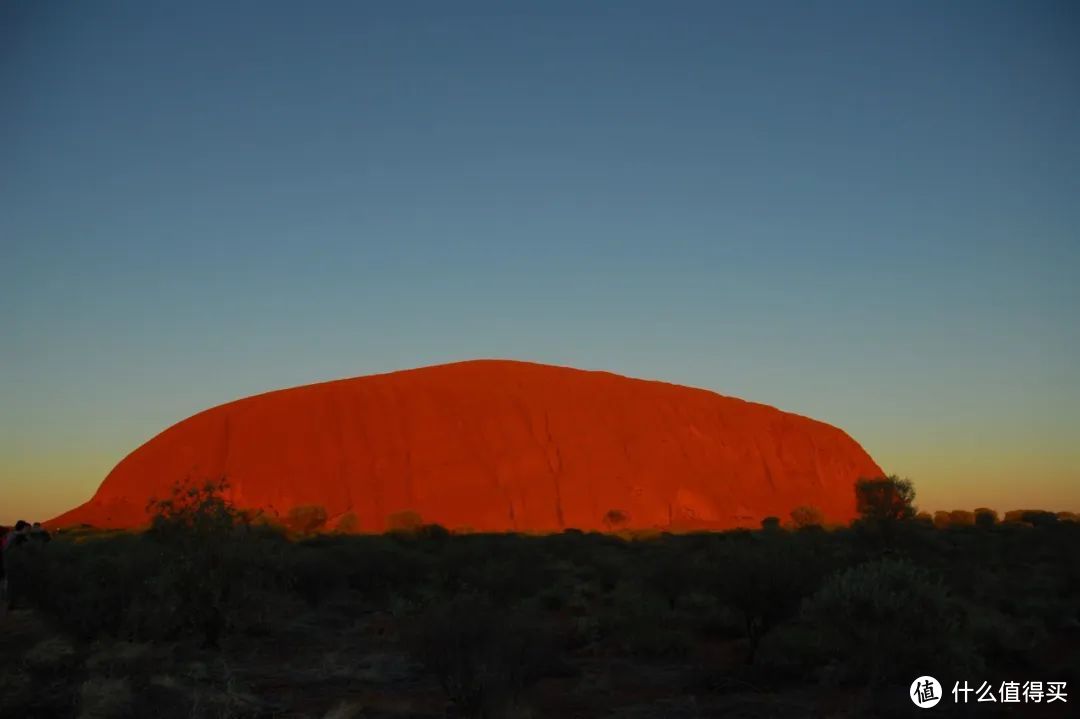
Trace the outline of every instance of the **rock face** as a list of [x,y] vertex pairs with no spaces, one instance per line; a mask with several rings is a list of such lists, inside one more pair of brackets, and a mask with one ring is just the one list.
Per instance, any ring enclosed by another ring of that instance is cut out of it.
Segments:
[[104,528],[136,527],[148,521],[145,508],[150,497],[165,498],[176,481],[228,478],[230,498],[239,506],[283,516],[298,505],[322,505],[333,522],[344,515],[357,531],[385,531],[394,515],[414,511],[425,522],[480,531],[558,531],[563,529],[664,528],[718,529],[757,525],[764,516],[786,517],[799,505],[816,505],[830,522],[848,522],[855,514],[853,485],[858,478],[884,474],[866,452],[843,431],[818,421],[708,391],[605,373],[512,361],[479,360],[329,382],[266,393],[211,408],[170,427],[131,453],[112,470],[90,501],[49,522],[53,527],[85,523]]

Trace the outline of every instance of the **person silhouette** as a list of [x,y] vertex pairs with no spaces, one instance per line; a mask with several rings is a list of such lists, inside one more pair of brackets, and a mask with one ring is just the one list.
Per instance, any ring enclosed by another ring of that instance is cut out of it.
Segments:
[[51,536],[47,529],[42,526],[40,522],[34,522],[28,532],[28,536],[31,541],[39,542],[43,544],[48,542],[51,540]]
[[24,543],[28,540],[29,531],[31,527],[30,523],[24,520],[18,520],[15,525],[13,530],[9,532],[5,535],[2,548],[6,551],[12,547]]
[[9,553],[15,547],[28,541],[31,525],[24,520],[18,520],[15,525],[14,529],[6,533],[0,546],[0,611],[6,611],[9,607],[8,582],[8,575],[7,566]]

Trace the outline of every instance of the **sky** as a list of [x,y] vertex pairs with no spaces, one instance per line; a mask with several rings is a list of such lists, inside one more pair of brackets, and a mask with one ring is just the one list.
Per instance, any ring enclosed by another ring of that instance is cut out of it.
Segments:
[[0,4],[0,522],[48,518],[87,500],[119,459],[164,428],[206,407],[276,388],[478,357],[505,357],[596,369],[702,387],[818,418],[847,430],[888,471],[914,480],[919,508],[1080,509],[1080,12],[1074,2],[385,2],[14,2]]

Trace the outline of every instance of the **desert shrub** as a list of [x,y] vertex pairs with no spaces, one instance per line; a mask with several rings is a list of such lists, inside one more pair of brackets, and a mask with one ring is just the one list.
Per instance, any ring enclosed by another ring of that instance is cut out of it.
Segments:
[[150,533],[162,538],[225,536],[242,521],[241,514],[224,498],[229,485],[225,479],[202,482],[178,482],[173,485],[170,496],[162,499],[152,498],[147,507],[152,516]]
[[299,505],[290,509],[285,518],[285,525],[289,530],[301,534],[311,534],[325,527],[328,517],[326,509],[319,505]]
[[846,569],[830,577],[816,594],[803,603],[803,616],[821,630],[824,641],[843,679],[866,679],[872,684],[938,670],[951,675],[971,664],[971,657],[967,656],[962,608],[938,579],[925,570],[902,560],[882,559]]
[[414,532],[417,539],[428,542],[442,542],[447,540],[452,536],[449,530],[438,524],[431,523],[429,524],[422,524],[415,529]]
[[637,568],[630,563],[621,540],[608,535],[607,538],[618,544],[597,543],[597,537],[585,537],[583,548],[585,552],[579,559],[583,577],[592,582],[600,592],[611,592],[622,579],[630,572],[634,572]]
[[434,581],[442,592],[450,594],[469,592],[483,594],[497,603],[511,603],[538,596],[553,582],[549,559],[536,539],[515,535],[471,535],[440,544],[431,548],[439,553],[432,560]]
[[410,532],[417,530],[424,523],[419,513],[411,510],[405,510],[390,514],[387,518],[387,527],[389,531]]
[[1020,520],[1037,527],[1055,524],[1058,520],[1056,513],[1043,510],[1026,510],[1021,513]]
[[225,482],[213,482],[202,485],[177,485],[169,499],[155,502],[150,506],[154,514],[150,531],[138,539],[157,552],[160,567],[143,579],[143,589],[135,594],[142,611],[135,614],[142,619],[135,636],[150,638],[167,638],[190,633],[201,635],[208,646],[216,647],[224,632],[249,626],[265,627],[267,615],[275,609],[273,599],[288,578],[282,570],[286,544],[282,533],[272,527],[251,527],[224,497]]
[[25,544],[7,553],[10,595],[13,603],[32,606],[52,616],[64,630],[81,639],[89,639],[102,634],[117,634],[129,629],[137,619],[132,616],[138,596],[144,589],[146,581],[160,570],[161,560],[159,554],[133,535],[120,535],[78,543],[59,538],[46,545]]
[[792,522],[796,528],[800,529],[813,526],[824,526],[824,516],[821,510],[816,507],[804,505],[793,509],[790,514]]
[[338,533],[349,534],[354,534],[360,532],[360,523],[358,518],[354,512],[347,512],[337,519],[333,530]]
[[462,595],[430,607],[418,617],[407,637],[409,650],[413,657],[438,679],[448,698],[462,716],[484,718],[495,716],[518,703],[524,690],[555,667],[556,662],[550,630],[539,617],[519,609],[505,609],[478,596]]
[[730,543],[710,558],[715,568],[714,581],[718,598],[741,615],[748,644],[747,663],[752,663],[761,640],[775,625],[796,614],[802,600],[819,586],[826,564],[790,537],[780,536],[758,541],[742,541]]
[[679,624],[674,613],[662,598],[647,591],[636,582],[628,579],[618,584],[602,606],[592,611],[597,620],[597,638],[603,638],[623,654],[644,658],[681,657],[689,653],[691,645],[686,629]]
[[996,511],[989,508],[982,507],[974,509],[974,524],[979,527],[986,528],[994,526],[998,521],[998,516]]
[[761,519],[761,528],[765,531],[778,531],[781,527],[780,519],[775,516],[769,516]]
[[762,638],[761,644],[755,659],[756,675],[774,680],[800,681],[812,677],[821,664],[823,656],[821,634],[813,624],[797,620],[783,622]]
[[431,572],[427,559],[413,547],[395,541],[391,538],[381,535],[349,537],[339,549],[339,560],[345,572],[345,577],[348,587],[361,593],[369,599],[381,601],[392,595],[411,595],[418,592],[422,583]]
[[238,521],[252,529],[258,529],[266,532],[280,535],[284,535],[287,530],[283,518],[271,513],[261,510],[246,510],[237,512]]
[[913,505],[915,494],[914,486],[911,481],[893,475],[888,477],[859,479],[856,483],[856,508],[863,521],[876,524],[888,523],[911,518],[916,514]]
[[690,593],[694,587],[698,586],[702,570],[696,563],[693,557],[685,553],[656,548],[645,555],[642,576],[644,586],[664,599],[669,609],[673,611],[681,598]]
[[948,513],[948,524],[952,527],[963,527],[974,526],[975,522],[975,517],[974,513],[964,510],[953,510]]
[[629,520],[629,515],[626,511],[619,509],[610,509],[605,514],[603,518],[603,522],[608,531],[616,531],[625,525]]
[[1030,659],[1035,648],[1046,638],[1047,632],[1043,626],[1027,617],[1017,622],[993,608],[967,602],[965,608],[971,641],[988,663],[995,666],[1008,666],[1012,667],[1030,665]]
[[163,625],[145,628],[152,633],[171,635],[187,631],[199,631],[209,646],[216,646],[226,627],[226,604],[240,588],[248,568],[234,560],[240,516],[224,497],[225,481],[201,484],[177,484],[169,498],[152,502],[153,520],[146,538],[158,546],[164,566],[153,584],[155,599],[171,609],[172,623],[162,617]]
[[301,597],[311,606],[318,606],[324,600],[345,588],[348,584],[348,577],[341,563],[330,549],[317,546],[301,546],[294,547],[287,555],[287,563],[288,583],[292,590]]
[[1057,522],[1057,516],[1055,513],[1043,510],[1022,509],[1007,511],[1004,516],[1003,521],[1014,523],[1025,523],[1034,526],[1044,526]]

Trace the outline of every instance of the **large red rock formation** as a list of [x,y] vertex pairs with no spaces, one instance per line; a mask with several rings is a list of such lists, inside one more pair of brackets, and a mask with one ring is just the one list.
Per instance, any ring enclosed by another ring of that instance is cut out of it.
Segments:
[[101,527],[132,527],[145,523],[148,499],[167,496],[175,482],[227,477],[232,500],[240,507],[262,509],[279,516],[300,505],[323,505],[331,519],[353,512],[362,532],[386,529],[390,515],[413,510],[426,522],[478,530],[537,530],[675,527],[720,528],[757,525],[764,516],[786,517],[797,505],[817,505],[829,521],[850,521],[855,511],[853,486],[857,478],[883,474],[873,459],[842,430],[811,419],[703,390],[597,372],[511,361],[480,360],[342,380],[265,393],[209,409],[172,426],[131,453],[112,470],[90,501],[50,522],[55,526],[85,523]]

